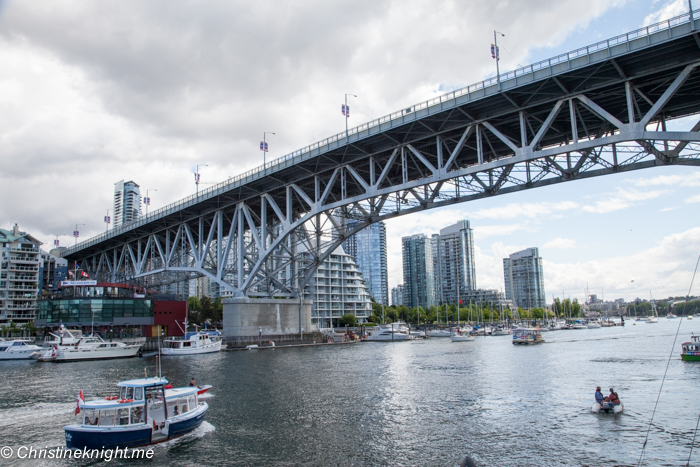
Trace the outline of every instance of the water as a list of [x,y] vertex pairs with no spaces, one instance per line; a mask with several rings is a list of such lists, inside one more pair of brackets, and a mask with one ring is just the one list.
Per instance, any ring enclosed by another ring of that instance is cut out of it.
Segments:
[[[152,465],[262,465],[271,466],[384,465],[457,466],[468,453],[480,466],[637,465],[678,324],[682,323],[647,445],[644,465],[685,465],[700,409],[698,390],[700,364],[680,361],[680,343],[689,340],[690,332],[700,333],[700,320],[660,320],[660,324],[629,323],[623,327],[543,333],[546,343],[538,346],[512,346],[509,336],[477,338],[474,342],[452,343],[448,338],[390,343],[368,342],[359,344],[235,352],[163,359],[162,372],[176,385],[187,385],[192,376],[200,383],[214,385],[207,420],[196,432],[156,447]],[[145,366],[154,375],[154,359],[130,359],[101,362],[64,363],[0,362],[0,374],[5,382],[0,403],[0,446],[63,446],[63,425],[72,423],[77,394],[82,388],[87,399],[113,394],[116,381],[143,376]],[[605,392],[612,385],[624,403],[625,413],[616,416],[590,413],[596,384]],[[83,461],[44,462],[40,465],[92,465]],[[691,458],[691,465],[700,465],[700,438]],[[23,464],[14,459],[9,465],[39,465],[39,460]]]

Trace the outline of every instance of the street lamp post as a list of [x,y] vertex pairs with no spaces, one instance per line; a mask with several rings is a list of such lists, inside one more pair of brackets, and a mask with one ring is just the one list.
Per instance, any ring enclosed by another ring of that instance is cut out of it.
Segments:
[[143,200],[143,202],[146,208],[146,218],[148,215],[148,207],[150,206],[150,202],[151,200],[149,196],[149,192],[150,190],[155,191],[159,191],[156,189],[149,189],[145,190],[147,191],[146,195]]
[[198,188],[200,181],[199,167],[208,166],[207,164],[198,164],[196,167],[195,179],[196,187],[196,193],[198,197]]
[[345,93],[345,103],[342,107],[342,112],[345,117],[346,129],[346,141],[348,138],[348,121],[350,110],[349,112],[349,107],[347,102],[348,96],[351,96],[356,97],[358,96],[350,93]]
[[109,209],[107,209],[107,214],[104,218],[104,222],[106,226],[106,233],[107,233],[109,226],[109,225],[111,222],[111,218],[109,215]]
[[263,151],[264,161],[264,173],[266,173],[266,154],[268,151],[268,146],[266,142],[266,135],[269,134],[274,135],[277,133],[271,132],[264,132],[263,134],[264,136],[260,146],[260,150]]
[[57,233],[56,238],[53,243],[54,243],[54,247],[60,247],[59,236],[66,235],[64,234],[58,234]]
[[81,224],[76,224],[75,230],[73,231],[73,235],[75,239],[75,245],[77,245],[77,240],[79,236],[78,226],[87,225],[83,223]]
[[494,46],[492,50],[492,57],[496,60],[497,72],[497,80],[499,92],[501,89],[500,75],[499,66],[499,59],[500,61],[499,53],[499,49],[497,43],[497,36],[499,33],[502,37],[506,37],[504,34],[494,30]]

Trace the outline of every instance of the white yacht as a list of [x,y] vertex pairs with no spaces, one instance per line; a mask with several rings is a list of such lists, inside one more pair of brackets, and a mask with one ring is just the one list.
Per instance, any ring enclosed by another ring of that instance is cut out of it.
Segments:
[[454,342],[475,341],[475,337],[470,334],[471,328],[469,325],[470,330],[465,332],[460,328],[456,328],[455,332],[450,336],[451,341]]
[[162,355],[175,356],[179,356],[201,354],[219,352],[222,348],[222,339],[220,331],[211,331],[205,330],[196,332],[187,332],[183,338],[173,338],[165,339],[161,352]]
[[388,342],[405,340],[409,339],[409,334],[401,330],[399,326],[395,326],[390,324],[391,325],[380,325],[368,332],[368,335],[365,340],[370,341],[383,341]]
[[432,338],[433,337],[450,337],[451,333],[449,329],[434,329],[428,331],[428,335]]
[[33,357],[40,361],[64,362],[69,361],[95,360],[136,357],[141,347],[141,344],[128,344],[121,342],[105,342],[100,336],[89,336],[79,340],[77,344],[64,346],[55,344],[48,348],[34,354]]
[[31,354],[40,350],[43,349],[39,346],[32,344],[30,340],[19,339],[7,340],[0,338],[0,360],[28,359],[32,358]]
[[601,328],[602,326],[600,322],[596,320],[592,320],[587,323],[587,328],[590,329]]

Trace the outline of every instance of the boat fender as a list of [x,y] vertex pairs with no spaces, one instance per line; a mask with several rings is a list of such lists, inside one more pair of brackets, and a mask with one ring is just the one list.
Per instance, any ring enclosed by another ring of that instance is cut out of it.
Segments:
[[105,397],[104,400],[114,400],[118,399],[118,396],[107,396],[109,397]]
[[126,403],[133,402],[133,399],[122,399],[118,400],[118,403]]

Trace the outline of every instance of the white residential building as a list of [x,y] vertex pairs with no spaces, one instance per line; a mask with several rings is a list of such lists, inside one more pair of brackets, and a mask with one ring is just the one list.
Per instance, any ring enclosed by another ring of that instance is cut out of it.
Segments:
[[141,211],[141,199],[139,185],[132,181],[126,182],[123,179],[115,184],[114,198],[113,207],[114,227],[118,227],[124,224],[127,224],[136,220],[140,217]]
[[33,321],[35,316],[40,268],[40,241],[25,232],[20,231],[16,223],[11,230],[0,229],[0,325],[6,325],[12,321],[18,325]]

